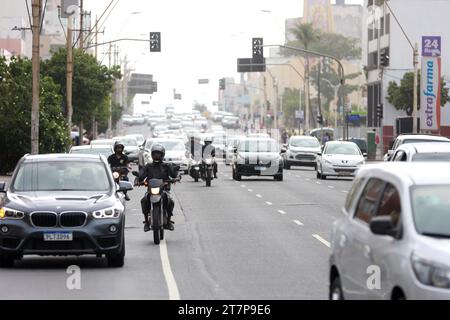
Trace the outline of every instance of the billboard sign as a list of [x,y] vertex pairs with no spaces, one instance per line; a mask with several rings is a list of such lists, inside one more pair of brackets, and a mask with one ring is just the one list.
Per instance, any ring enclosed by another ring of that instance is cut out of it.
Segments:
[[441,113],[441,98],[441,42],[440,37],[422,37],[422,62],[420,86],[420,93],[421,97],[420,104],[420,126],[422,130],[435,131],[440,129]]

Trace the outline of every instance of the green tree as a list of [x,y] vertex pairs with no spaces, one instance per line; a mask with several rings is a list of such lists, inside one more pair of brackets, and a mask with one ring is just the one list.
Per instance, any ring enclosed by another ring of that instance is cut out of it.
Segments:
[[[115,65],[110,69],[100,64],[95,57],[78,49],[73,50],[74,68],[72,92],[73,100],[73,118],[72,122],[78,124],[86,124],[86,128],[90,129],[93,117],[98,117],[102,119],[109,119],[110,113],[108,106],[109,97],[113,89],[114,81],[121,78],[120,67]],[[60,93],[64,98],[67,92],[66,85],[66,57],[67,53],[65,48],[61,48],[59,51],[55,52],[51,58],[43,63],[43,68],[44,72],[53,78],[56,83],[60,85]]]
[[[31,110],[32,92],[31,87],[32,81],[31,60],[13,57],[9,65],[0,56],[0,145],[5,147],[0,154],[0,172],[4,173],[13,170],[18,160],[25,154],[31,152]],[[58,85],[54,83],[53,79],[45,75],[41,75],[40,86],[40,112],[39,135],[39,153],[52,153],[65,152],[70,144],[70,138],[67,125],[61,110],[61,98]]]
[[199,102],[195,102],[193,108],[195,110],[197,110],[202,114],[207,111],[207,109],[206,105],[198,103]]
[[[389,82],[388,87],[387,94],[388,92],[387,98],[388,102],[392,104],[397,110],[404,110],[409,115],[413,114],[412,113],[413,102],[414,72],[409,72],[404,74],[404,75],[400,82],[400,85],[394,81]],[[445,87],[447,85],[443,77],[441,80],[441,106],[445,106],[446,102],[450,102],[449,89]],[[418,76],[418,101],[418,111],[420,108],[420,70]]]
[[283,112],[285,124],[289,127],[294,127],[296,126],[295,119],[295,111],[300,109],[299,108],[299,89],[289,88],[285,88],[285,89],[282,96],[283,106]]

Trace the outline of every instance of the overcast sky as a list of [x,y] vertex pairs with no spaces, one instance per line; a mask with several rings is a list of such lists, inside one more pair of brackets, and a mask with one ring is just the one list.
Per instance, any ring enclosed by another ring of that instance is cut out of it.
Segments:
[[[207,104],[217,99],[218,79],[222,77],[238,77],[236,70],[236,58],[241,57],[251,57],[251,37],[263,37],[265,44],[281,44],[284,40],[284,19],[302,16],[303,0],[229,0],[225,1],[211,0],[163,0],[159,1],[137,0],[116,0],[117,4],[105,23],[106,30],[103,41],[126,37],[139,38],[148,38],[149,31],[160,31],[162,39],[162,53],[149,53],[149,43],[119,42],[121,58],[126,56],[138,73],[152,73],[158,84],[158,93],[153,94],[152,105],[161,108],[173,102],[173,88],[183,95],[182,105],[190,108],[194,99]],[[93,19],[101,14],[111,0],[85,0],[85,9],[92,12]],[[210,85],[198,85],[198,78],[206,78],[210,80]],[[349,0],[346,2],[362,4],[363,0]],[[260,10],[270,10],[272,13],[265,13]],[[105,47],[98,52],[105,52],[107,48]],[[132,12],[142,12],[136,15]],[[108,62],[106,57],[103,62]]]

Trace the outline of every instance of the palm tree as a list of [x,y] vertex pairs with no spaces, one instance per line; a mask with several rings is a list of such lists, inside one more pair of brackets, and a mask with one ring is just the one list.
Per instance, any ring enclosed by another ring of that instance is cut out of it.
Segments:
[[[320,41],[321,32],[317,29],[315,29],[312,23],[298,23],[295,27],[290,30],[304,49],[308,50],[311,44]],[[311,119],[314,124],[314,115],[310,111],[310,101],[309,78],[310,69],[309,64],[309,57],[310,56],[306,55],[305,80],[305,92],[307,96],[307,103],[305,107],[305,129],[309,129],[309,123]]]

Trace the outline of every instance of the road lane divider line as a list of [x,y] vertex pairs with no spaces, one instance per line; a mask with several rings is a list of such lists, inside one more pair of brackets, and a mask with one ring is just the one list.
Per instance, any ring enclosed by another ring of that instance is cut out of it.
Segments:
[[344,190],[340,192],[344,193],[348,193],[348,191]]
[[304,224],[298,220],[293,220],[293,222],[300,226],[303,226]]
[[255,197],[262,198],[262,195],[258,194],[255,195],[257,196]]
[[308,181],[312,180],[309,178],[304,179],[307,181]]
[[167,247],[165,239],[160,242],[159,248],[160,246],[160,253],[162,264],[163,271],[169,293],[169,299],[172,300],[180,300],[180,296],[178,288],[171,268],[169,259],[168,254]]
[[312,236],[323,244],[329,248],[331,247],[330,242],[329,242],[323,238],[319,235],[317,234],[313,234]]
[[248,192],[253,192],[253,190],[252,189],[248,189]]
[[298,178],[300,178],[300,176],[298,175],[295,176]]
[[319,185],[323,184],[322,183],[318,181],[316,183]]
[[243,188],[247,187],[245,185],[241,185],[242,189]]
[[278,210],[279,213],[285,215],[286,213],[286,212],[282,210]]
[[273,205],[272,203],[267,201],[266,204],[270,206]]
[[328,186],[328,188],[332,189],[336,188],[333,186]]

